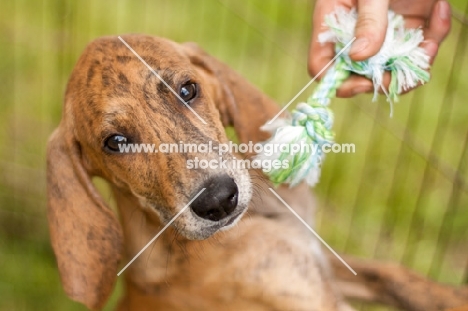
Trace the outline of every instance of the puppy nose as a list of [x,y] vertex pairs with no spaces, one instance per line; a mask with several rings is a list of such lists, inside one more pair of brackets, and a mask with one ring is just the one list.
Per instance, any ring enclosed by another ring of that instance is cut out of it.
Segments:
[[195,201],[191,204],[191,208],[195,214],[202,218],[214,221],[218,221],[224,218],[233,212],[237,205],[238,199],[238,187],[232,178],[227,175],[220,175],[222,176],[213,177],[206,181],[202,187],[202,188],[206,188]]

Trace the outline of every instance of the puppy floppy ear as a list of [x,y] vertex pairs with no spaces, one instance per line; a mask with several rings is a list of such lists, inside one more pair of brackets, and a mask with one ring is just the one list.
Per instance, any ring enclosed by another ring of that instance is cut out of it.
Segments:
[[184,43],[183,46],[192,63],[216,80],[214,88],[215,88],[217,95],[215,99],[224,126],[233,126],[241,143],[246,143],[250,141],[254,143],[267,139],[270,135],[259,128],[275,116],[280,110],[278,105],[239,74],[225,64],[208,54],[195,44],[196,43]]
[[73,137],[71,131],[67,131],[62,124],[53,134],[48,142],[47,159],[48,216],[51,241],[56,257],[63,287],[69,297],[84,304],[92,310],[100,310],[107,300],[113,288],[115,281],[123,243],[121,227],[114,214],[106,205],[100,197],[82,163],[80,147]]

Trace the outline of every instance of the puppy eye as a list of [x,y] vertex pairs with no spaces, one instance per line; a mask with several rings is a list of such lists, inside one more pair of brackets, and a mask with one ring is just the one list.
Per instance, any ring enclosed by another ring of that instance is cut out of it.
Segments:
[[114,152],[120,152],[120,148],[119,145],[126,144],[127,142],[127,138],[121,135],[113,135],[106,139],[105,144],[104,144],[107,149]]
[[197,91],[198,93],[197,86],[195,83],[189,83],[182,86],[179,92],[179,96],[187,103],[191,100],[197,96]]

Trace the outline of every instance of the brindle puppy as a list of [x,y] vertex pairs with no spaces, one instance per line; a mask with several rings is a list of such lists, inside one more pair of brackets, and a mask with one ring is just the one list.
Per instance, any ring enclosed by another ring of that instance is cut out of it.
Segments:
[[[122,37],[190,106],[208,124],[204,123],[186,106],[116,37],[101,38],[91,43],[85,50],[72,73],[67,89],[61,123],[50,139],[48,147],[48,185],[50,234],[64,288],[68,296],[94,310],[100,310],[107,301],[116,280],[120,262],[127,263],[202,189],[206,189],[142,255],[132,263],[122,276],[125,280],[125,292],[117,310],[326,310],[350,310],[336,289],[318,242],[267,189],[270,185],[259,172],[250,171],[253,187],[247,169],[187,169],[187,160],[199,159],[218,160],[218,153],[120,153],[117,143],[212,143],[216,145],[227,142],[224,127],[233,126],[241,143],[262,141],[268,137],[258,128],[280,111],[278,106],[229,67],[208,55],[192,44],[178,44],[165,39],[140,35]],[[308,187],[302,185],[293,189],[280,187],[276,190],[301,216],[311,222],[314,203]],[[109,181],[119,210],[120,222],[106,205],[91,181],[92,176],[99,176]],[[221,159],[233,164],[233,154],[225,153]],[[248,206],[250,215],[240,220]]]

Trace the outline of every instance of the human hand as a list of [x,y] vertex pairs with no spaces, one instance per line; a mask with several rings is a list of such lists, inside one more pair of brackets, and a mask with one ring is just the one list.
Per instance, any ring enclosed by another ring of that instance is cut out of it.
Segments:
[[[444,0],[317,0],[314,11],[312,36],[309,53],[308,68],[311,76],[315,76],[335,55],[334,44],[330,43],[321,44],[318,40],[318,35],[327,29],[324,25],[324,18],[340,6],[347,8],[357,7],[358,17],[355,32],[356,39],[350,48],[349,53],[351,59],[357,61],[364,60],[376,54],[380,49],[384,40],[387,27],[387,13],[389,8],[404,16],[406,28],[415,28],[422,27],[425,40],[421,45],[429,56],[431,65],[436,56],[441,43],[448,34],[451,26],[451,12],[449,3]],[[337,97],[351,97],[360,93],[372,92],[374,88],[370,80],[358,75],[352,75],[337,91]],[[389,73],[385,73],[383,85],[388,89],[390,78]]]

